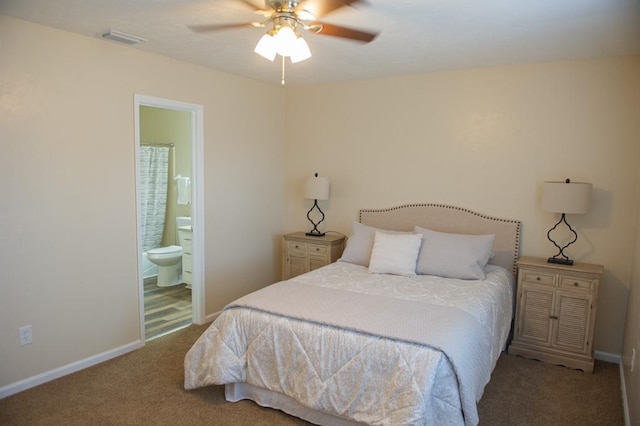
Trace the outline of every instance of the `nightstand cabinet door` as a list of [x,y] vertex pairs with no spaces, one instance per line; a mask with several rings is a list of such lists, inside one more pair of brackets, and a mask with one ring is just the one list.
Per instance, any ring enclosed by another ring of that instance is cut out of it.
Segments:
[[547,263],[546,259],[523,257],[518,262],[518,283],[514,337],[509,348],[509,353],[560,365],[581,369],[587,372],[593,372],[593,336],[598,289],[604,270],[601,265],[578,263],[571,265],[562,265]]
[[336,261],[342,254],[344,247],[345,236],[329,234],[321,237],[309,236],[302,232],[297,232],[284,235],[283,278],[286,280],[329,264]]
[[587,355],[591,353],[590,331],[591,325],[592,301],[593,299],[591,293],[583,293],[572,291],[558,290],[556,295],[557,299],[556,307],[558,320],[556,329],[554,330],[553,343],[555,347],[569,351],[573,351]]
[[310,255],[308,259],[309,263],[308,270],[311,271],[327,265],[330,263],[329,259],[326,257],[322,257],[314,256]]
[[309,270],[307,262],[307,259],[306,255],[301,256],[295,252],[290,252],[287,263],[287,268],[286,273],[291,276],[296,276],[304,273]]
[[552,334],[552,321],[555,291],[551,288],[523,283],[519,301],[522,314],[518,316],[517,336],[520,341],[527,342],[534,344],[541,344],[547,346],[551,344]]

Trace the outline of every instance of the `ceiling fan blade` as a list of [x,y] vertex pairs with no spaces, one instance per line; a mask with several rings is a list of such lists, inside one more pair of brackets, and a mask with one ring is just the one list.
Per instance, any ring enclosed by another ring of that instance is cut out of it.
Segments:
[[269,7],[268,1],[264,1],[260,2],[265,4],[268,8],[262,8],[255,5],[254,2],[247,0],[236,0],[244,4],[249,7],[253,10],[253,12],[261,15],[265,17],[269,17],[273,15],[274,11],[273,9]]
[[261,11],[262,9],[258,7],[252,2],[248,0],[237,0],[248,6],[255,11]]
[[372,41],[379,34],[344,27],[325,23],[313,22],[309,27],[318,26],[322,27],[315,33],[322,35],[326,35],[350,39],[367,43]]
[[256,22],[244,22],[246,23],[226,24],[215,24],[193,25],[186,25],[190,30],[195,33],[200,33],[216,31],[236,28],[249,27],[259,27],[264,25]]
[[316,17],[321,17],[333,11],[343,7],[352,5],[358,3],[364,3],[364,0],[306,0],[299,3],[295,10],[297,11],[302,10],[306,10],[312,13]]

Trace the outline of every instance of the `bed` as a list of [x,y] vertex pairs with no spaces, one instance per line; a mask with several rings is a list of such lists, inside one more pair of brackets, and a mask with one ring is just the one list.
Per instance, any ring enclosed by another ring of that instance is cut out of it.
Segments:
[[520,222],[479,214],[463,208],[434,204],[412,204],[387,209],[361,210],[340,261],[254,292],[229,304],[194,344],[185,357],[185,389],[191,389],[211,385],[225,385],[225,399],[233,402],[248,398],[263,406],[275,408],[315,424],[337,425],[368,424],[475,425],[479,422],[477,404],[501,353],[505,349],[512,323],[516,263],[519,250]]

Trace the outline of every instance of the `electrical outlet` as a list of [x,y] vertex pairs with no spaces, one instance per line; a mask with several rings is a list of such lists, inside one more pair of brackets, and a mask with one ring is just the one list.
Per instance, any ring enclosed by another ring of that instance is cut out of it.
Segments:
[[31,325],[27,325],[19,328],[20,346],[32,343],[33,339],[32,338],[32,330]]

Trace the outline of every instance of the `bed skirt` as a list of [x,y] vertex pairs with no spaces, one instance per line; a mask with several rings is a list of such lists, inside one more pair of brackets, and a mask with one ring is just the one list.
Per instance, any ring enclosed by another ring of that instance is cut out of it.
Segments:
[[356,422],[316,410],[311,409],[299,403],[293,399],[281,393],[272,391],[245,383],[231,383],[225,385],[225,397],[228,402],[237,402],[244,399],[249,399],[261,406],[280,410],[288,414],[318,425],[353,426],[362,424]]

